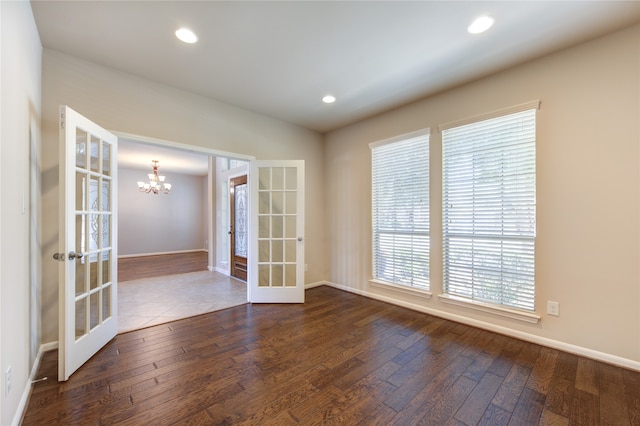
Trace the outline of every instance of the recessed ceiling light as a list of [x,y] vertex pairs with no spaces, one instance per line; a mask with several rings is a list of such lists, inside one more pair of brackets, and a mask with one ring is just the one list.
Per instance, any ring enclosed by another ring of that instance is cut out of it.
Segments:
[[494,23],[494,18],[487,16],[481,16],[472,22],[467,29],[470,34],[478,34],[486,31],[491,28]]
[[336,100],[337,99],[333,96],[331,95],[327,95],[323,97],[322,100],[325,103],[334,103]]
[[195,33],[194,33],[190,30],[186,28],[179,28],[175,33],[176,37],[182,41],[190,44],[198,42],[198,38]]

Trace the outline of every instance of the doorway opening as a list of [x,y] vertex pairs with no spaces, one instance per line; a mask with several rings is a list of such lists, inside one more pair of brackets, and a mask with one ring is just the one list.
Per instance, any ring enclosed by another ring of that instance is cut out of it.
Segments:
[[[143,138],[119,135],[118,170],[119,257],[118,262],[121,267],[119,287],[119,332],[125,332],[246,303],[247,299],[246,283],[230,276],[229,264],[219,257],[221,242],[229,247],[229,235],[225,232],[222,240],[219,229],[222,221],[229,217],[229,208],[220,195],[225,189],[225,182],[221,180],[220,166],[224,163],[248,162],[243,159],[231,159],[207,150],[181,146]],[[160,172],[173,185],[169,194],[148,194],[139,192],[135,181],[144,180],[152,160],[159,160]],[[126,271],[132,269],[137,272],[133,277]]]

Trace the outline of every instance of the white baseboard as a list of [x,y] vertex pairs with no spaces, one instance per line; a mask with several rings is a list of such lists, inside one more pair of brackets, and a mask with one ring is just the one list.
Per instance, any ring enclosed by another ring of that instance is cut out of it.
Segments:
[[305,284],[305,289],[308,289],[324,285],[331,285],[327,282],[323,281],[318,281],[320,282],[309,283]]
[[217,272],[223,274],[227,276],[230,276],[230,274],[229,270],[219,267],[215,267],[215,268],[211,270],[215,270],[216,273]]
[[[58,341],[41,345],[39,348],[38,353],[35,359],[27,382],[24,389],[15,414],[11,424],[12,426],[16,426],[20,425],[31,392],[32,384],[35,379],[37,373],[41,362],[42,356],[45,352],[58,348]],[[57,380],[56,376],[55,380]]]
[[41,345],[39,350],[39,354],[41,351],[42,353],[58,349],[59,345],[58,346],[58,341],[54,341],[52,342],[46,343]]
[[118,259],[124,258],[141,257],[174,254],[188,253],[197,252],[209,252],[205,249],[191,249],[189,250],[168,251],[164,252],[144,253],[133,254],[127,255],[118,255]]
[[315,287],[321,285],[326,285],[331,287],[360,295],[442,318],[494,332],[543,346],[559,350],[636,371],[640,371],[640,361],[637,361],[579,346],[516,330],[459,315],[441,311],[387,297],[361,290],[330,282],[326,281],[305,286],[307,288]]

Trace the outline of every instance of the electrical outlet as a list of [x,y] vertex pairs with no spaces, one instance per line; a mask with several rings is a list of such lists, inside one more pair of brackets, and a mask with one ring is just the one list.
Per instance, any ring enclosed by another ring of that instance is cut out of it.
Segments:
[[549,301],[548,300],[547,307],[547,314],[555,316],[559,316],[559,302]]
[[6,371],[5,378],[5,382],[6,394],[7,396],[10,394],[11,390],[11,378],[12,380],[11,374],[12,376],[11,366],[9,366]]

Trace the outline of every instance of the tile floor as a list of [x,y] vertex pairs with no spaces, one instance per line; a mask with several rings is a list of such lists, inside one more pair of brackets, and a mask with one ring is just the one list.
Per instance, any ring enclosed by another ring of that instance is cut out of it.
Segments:
[[246,283],[236,279],[216,272],[201,271],[189,273],[121,282],[118,288],[118,312],[119,332],[125,332],[188,317],[247,303]]

